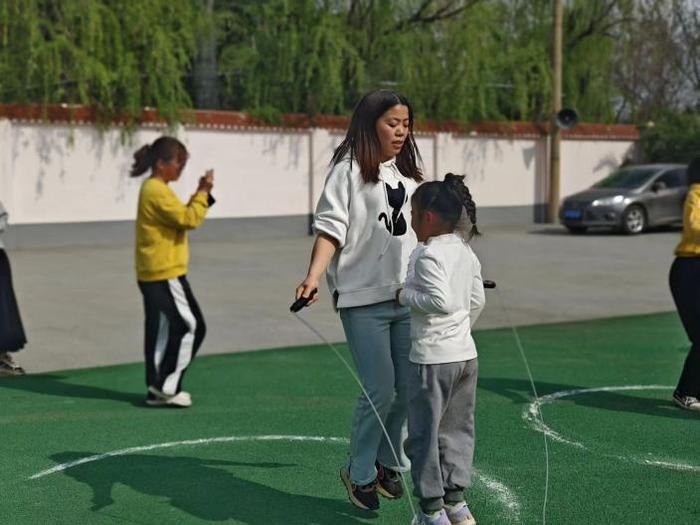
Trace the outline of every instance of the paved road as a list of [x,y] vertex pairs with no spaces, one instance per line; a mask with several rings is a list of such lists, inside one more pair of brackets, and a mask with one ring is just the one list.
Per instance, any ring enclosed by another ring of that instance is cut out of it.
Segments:
[[[606,234],[572,236],[557,227],[492,227],[474,245],[484,267],[484,277],[496,280],[513,322],[517,325],[566,321],[672,310],[673,305],[667,285],[667,275],[679,231],[656,232],[635,237]],[[131,247],[117,247],[14,250],[9,253],[15,276],[15,284],[30,343],[17,358],[30,371],[44,371],[141,361],[142,301],[133,276]],[[193,242],[190,281],[207,318],[209,331],[202,353],[219,353],[320,342],[288,312],[293,289],[306,272],[312,238],[298,238],[235,243]],[[331,340],[339,341],[345,338],[324,289],[323,300],[303,314]],[[508,322],[496,295],[488,293],[489,304],[477,328],[504,327]]]

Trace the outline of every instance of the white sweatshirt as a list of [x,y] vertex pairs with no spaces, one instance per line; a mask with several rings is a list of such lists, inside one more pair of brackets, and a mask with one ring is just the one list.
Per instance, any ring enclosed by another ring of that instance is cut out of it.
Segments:
[[326,180],[324,189],[318,203],[312,226],[315,234],[324,233],[337,240],[339,247],[327,270],[328,283],[332,293],[337,293],[337,308],[368,305],[392,300],[405,278],[410,254],[417,242],[415,235],[410,226],[411,214],[410,199],[417,186],[416,182],[400,173],[393,158],[379,165],[379,183],[365,183],[361,176],[358,163],[346,159],[332,168]]
[[411,255],[406,284],[399,296],[400,303],[411,307],[411,326],[412,346],[409,360],[418,364],[441,364],[469,360],[477,357],[476,347],[471,334],[471,328],[485,306],[485,296],[481,274],[481,264],[471,248],[460,236],[452,233],[431,238],[424,244],[419,245]]

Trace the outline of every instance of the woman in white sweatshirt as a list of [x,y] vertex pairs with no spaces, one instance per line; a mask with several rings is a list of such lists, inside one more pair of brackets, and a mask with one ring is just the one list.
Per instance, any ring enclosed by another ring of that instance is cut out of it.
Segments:
[[375,510],[379,507],[377,492],[390,499],[401,497],[403,493],[399,472],[407,470],[407,463],[401,449],[406,427],[408,354],[410,350],[410,309],[398,305],[393,298],[405,279],[409,256],[416,244],[415,233],[407,226],[410,219],[410,198],[423,176],[417,162],[419,155],[413,136],[413,111],[407,99],[393,91],[379,90],[365,95],[355,108],[346,137],[334,152],[329,173],[312,223],[316,238],[307,275],[296,291],[296,297],[311,297],[326,269],[327,280],[342,321],[349,349],[364,387],[381,417],[389,435],[389,443],[369,402],[362,394],[358,400],[352,427],[350,459],[341,470],[341,477],[351,502],[360,508]]
[[471,328],[484,307],[485,297],[480,264],[468,242],[477,233],[475,205],[462,177],[448,174],[443,182],[430,182],[423,185],[413,194],[412,225],[421,243],[411,256],[405,288],[397,293],[397,302],[411,307],[412,338],[408,424],[409,436],[405,449],[411,461],[411,472],[415,493],[420,499],[421,512],[414,518],[413,525],[476,525],[462,493],[470,484],[474,446],[474,410],[478,366],[476,348],[471,333]]

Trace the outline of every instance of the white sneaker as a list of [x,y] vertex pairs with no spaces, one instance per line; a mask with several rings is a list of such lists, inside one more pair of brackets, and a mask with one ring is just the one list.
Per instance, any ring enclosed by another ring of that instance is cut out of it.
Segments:
[[434,513],[426,514],[419,510],[413,519],[411,525],[451,525],[451,524],[444,509],[442,509]]
[[470,511],[465,501],[452,505],[446,504],[444,508],[450,521],[451,525],[476,525],[476,521]]
[[182,391],[174,395],[168,395],[152,386],[148,388],[149,394],[146,399],[146,404],[150,406],[168,406],[184,408],[190,407],[192,404],[192,400],[191,396],[188,392]]
[[700,400],[693,396],[684,396],[677,393],[673,393],[673,399],[676,404],[682,408],[693,411],[697,411],[700,412]]

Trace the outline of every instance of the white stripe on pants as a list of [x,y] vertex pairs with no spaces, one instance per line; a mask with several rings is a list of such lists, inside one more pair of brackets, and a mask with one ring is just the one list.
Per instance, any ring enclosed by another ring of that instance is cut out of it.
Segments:
[[169,287],[175,302],[176,307],[180,315],[187,325],[188,331],[181,340],[178,355],[176,368],[171,374],[166,377],[162,389],[163,393],[174,396],[183,371],[191,363],[195,333],[197,324],[196,319],[191,309],[184,290],[180,282],[177,278],[168,280]]
[[185,276],[181,276],[174,279],[149,282],[138,282],[144,300],[145,320],[145,342],[144,349],[146,364],[146,386],[155,388],[169,395],[178,394],[186,370],[194,358],[206,334],[206,325],[200,309]]

